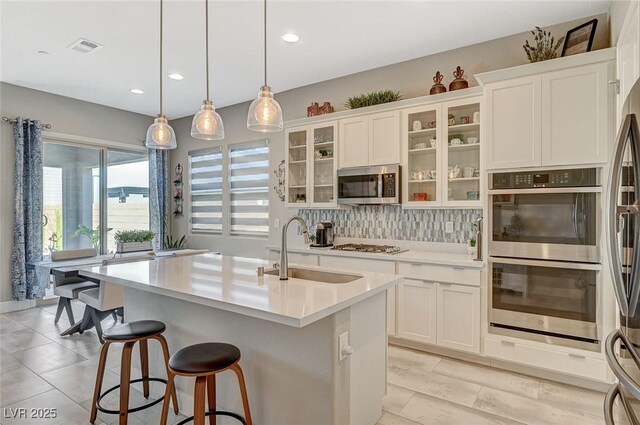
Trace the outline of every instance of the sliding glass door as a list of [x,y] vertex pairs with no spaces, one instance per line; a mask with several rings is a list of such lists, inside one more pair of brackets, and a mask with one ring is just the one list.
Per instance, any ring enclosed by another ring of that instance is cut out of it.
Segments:
[[107,222],[107,253],[116,252],[116,243],[113,237],[118,230],[128,230],[149,229],[149,162],[147,153],[135,153],[109,150],[107,164],[107,202],[106,206]]
[[76,249],[94,247],[100,251],[100,233],[99,229],[101,200],[100,191],[100,175],[102,156],[102,149],[75,146],[48,142],[44,144],[43,167],[43,212],[44,216],[43,249],[45,255],[49,255],[52,249]]
[[94,247],[100,253],[115,253],[114,235],[118,230],[149,229],[149,179],[148,156],[145,152],[132,152],[53,142],[44,140],[43,199],[44,228],[43,237],[43,255],[48,256],[52,249],[74,249]]

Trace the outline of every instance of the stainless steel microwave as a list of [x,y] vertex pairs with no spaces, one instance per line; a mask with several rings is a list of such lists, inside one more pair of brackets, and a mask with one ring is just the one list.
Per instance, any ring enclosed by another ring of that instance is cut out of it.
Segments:
[[338,178],[338,204],[349,204],[353,205],[366,204],[399,204],[401,200],[400,195],[400,165],[386,165],[384,166],[378,166],[360,167],[338,170],[337,174]]

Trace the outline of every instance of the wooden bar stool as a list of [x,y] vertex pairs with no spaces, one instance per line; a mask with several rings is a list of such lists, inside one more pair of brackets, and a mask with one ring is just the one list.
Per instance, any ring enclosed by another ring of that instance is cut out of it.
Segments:
[[[252,421],[243,373],[239,363],[241,355],[240,350],[231,344],[219,343],[203,343],[186,347],[173,354],[169,361],[167,384],[160,424],[166,425],[169,406],[169,394],[175,391],[175,376],[195,377],[194,406],[194,415],[176,424],[181,425],[193,420],[194,425],[204,425],[206,415],[210,420],[210,425],[216,425],[216,416],[228,416],[236,419],[243,424],[252,425]],[[238,380],[244,411],[245,419],[236,413],[216,410],[216,374],[229,370],[235,372]],[[208,410],[205,409],[205,391],[207,396]]]
[[[167,327],[163,322],[151,320],[143,320],[117,325],[105,331],[104,336],[105,342],[101,349],[98,366],[90,418],[90,423],[94,423],[96,419],[98,410],[108,414],[119,414],[119,425],[127,425],[128,413],[136,412],[148,408],[161,402],[165,397],[172,400],[175,414],[179,411],[175,388],[172,386],[165,396],[139,407],[129,408],[130,383],[142,382],[144,398],[149,398],[149,381],[160,382],[167,384],[167,380],[149,377],[148,352],[148,340],[153,339],[158,341],[162,347],[165,364],[168,372],[169,360],[169,352],[166,339],[161,335]],[[120,384],[113,387],[101,393],[104,372],[109,346],[113,343],[124,343],[121,362]],[[131,366],[131,359],[133,348],[136,343],[140,343],[140,355],[142,379],[130,380]],[[120,397],[119,410],[112,410],[101,407],[100,402],[105,396],[120,387]]]

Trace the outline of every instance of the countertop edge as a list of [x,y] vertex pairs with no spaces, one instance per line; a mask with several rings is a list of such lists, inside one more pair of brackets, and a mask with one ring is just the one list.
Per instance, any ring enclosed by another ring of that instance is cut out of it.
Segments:
[[[410,256],[411,251],[392,255],[351,252],[349,251],[340,251],[318,248],[308,248],[290,247],[286,250],[291,253],[298,253],[312,255],[319,255],[368,259],[372,259],[391,262],[414,263],[420,263],[444,266],[462,267],[472,269],[484,269],[484,262],[469,260],[465,261],[427,258],[417,256],[415,257]],[[273,251],[281,251],[279,246],[268,245],[266,250]],[[428,254],[428,251],[412,251],[419,252]],[[452,254],[455,255],[465,255],[463,254]],[[408,253],[409,255],[403,256]]]
[[[297,328],[302,328],[325,318],[389,289],[402,281],[405,277],[398,275],[389,275],[395,277],[384,284],[326,308],[326,309],[301,318],[297,318],[280,314],[267,312],[249,307],[220,301],[195,295],[170,290],[161,287],[146,285],[116,277],[110,277],[110,283],[121,285],[126,288],[148,292],[155,294],[202,305],[262,320]],[[94,279],[104,280],[104,276],[87,269],[79,269],[78,275]]]

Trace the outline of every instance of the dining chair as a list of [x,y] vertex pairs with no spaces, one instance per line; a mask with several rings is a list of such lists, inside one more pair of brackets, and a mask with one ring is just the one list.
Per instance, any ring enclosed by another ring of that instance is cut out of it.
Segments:
[[[117,315],[123,317],[123,289],[121,285],[101,281],[98,287],[84,291],[80,295],[78,299],[86,304],[85,312],[83,317],[82,332],[94,326],[100,342],[104,344],[103,333],[101,323],[103,319],[111,315]],[[149,255],[140,255],[138,256],[120,257],[116,258],[106,259],[102,261],[102,266],[154,260],[154,257]]]
[[[75,324],[71,301],[77,299],[82,291],[90,289],[97,288],[98,284],[78,277],[69,277],[67,278],[60,276],[53,275],[54,288],[53,293],[59,297],[58,305],[54,321],[57,324],[62,314],[66,309],[67,316],[71,325]],[[86,249],[65,250],[55,251],[51,253],[51,258],[52,262],[76,259],[96,257],[98,252],[92,248]]]

